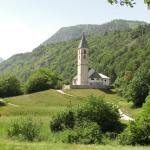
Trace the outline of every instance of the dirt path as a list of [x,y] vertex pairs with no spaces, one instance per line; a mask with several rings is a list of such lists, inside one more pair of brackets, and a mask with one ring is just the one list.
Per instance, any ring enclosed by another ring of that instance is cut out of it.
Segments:
[[134,119],[128,116],[121,111],[121,109],[118,110],[122,120],[133,121]]
[[[121,109],[118,110],[122,120],[133,121],[134,119],[128,116],[121,111]],[[74,97],[76,96],[72,95],[66,93],[62,90],[55,90],[61,94],[73,97]]]
[[55,90],[58,92],[64,95],[71,96],[72,97],[76,97],[70,94],[65,93],[63,90]]

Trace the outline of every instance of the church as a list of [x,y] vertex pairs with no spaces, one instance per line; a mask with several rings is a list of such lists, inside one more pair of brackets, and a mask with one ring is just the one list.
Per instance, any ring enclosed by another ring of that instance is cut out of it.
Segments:
[[88,62],[89,54],[88,43],[86,39],[85,35],[83,32],[82,38],[79,44],[77,52],[77,75],[73,78],[72,83],[72,85],[70,85],[70,88],[95,88],[100,89],[109,87],[110,83],[110,78],[105,75],[101,74],[103,73],[99,73],[94,69],[89,69]]

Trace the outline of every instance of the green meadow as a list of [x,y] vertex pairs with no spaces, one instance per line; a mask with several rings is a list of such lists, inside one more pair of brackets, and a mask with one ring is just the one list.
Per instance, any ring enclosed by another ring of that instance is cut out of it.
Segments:
[[[3,99],[7,102],[7,106],[0,107],[0,149],[3,150],[50,150],[48,149],[57,150],[61,149],[80,150],[131,150],[146,150],[150,149],[150,147],[143,147],[137,146],[133,147],[127,146],[121,146],[116,143],[118,142],[111,142],[109,141],[107,145],[86,145],[68,144],[61,143],[58,137],[62,136],[58,134],[55,135],[50,132],[49,123],[52,116],[58,112],[62,111],[68,107],[76,105],[79,105],[85,101],[85,97],[92,95],[96,96],[100,96],[104,98],[108,102],[110,102],[118,106],[123,112],[131,117],[136,118],[142,109],[136,109],[132,108],[132,103],[128,103],[125,99],[121,97],[116,95],[115,92],[106,93],[106,92],[98,90],[86,89],[88,90],[80,90],[74,89],[76,90],[67,90],[64,92],[74,96],[69,96],[59,93],[55,90],[50,90],[27,95],[20,96],[9,98]],[[42,121],[42,126],[41,139],[40,141],[34,142],[21,141],[17,139],[12,139],[7,136],[7,131],[10,126],[12,121],[21,116],[27,117],[32,116],[36,120]]]

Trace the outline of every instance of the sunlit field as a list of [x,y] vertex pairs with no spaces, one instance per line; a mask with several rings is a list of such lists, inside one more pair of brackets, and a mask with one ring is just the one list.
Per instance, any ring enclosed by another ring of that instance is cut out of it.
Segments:
[[[128,103],[125,99],[116,95],[115,92],[105,93],[104,91],[96,90],[66,90],[65,92],[73,96],[62,95],[64,94],[59,93],[55,90],[49,90],[47,91],[41,92],[28,95],[21,96],[3,99],[7,102],[7,106],[0,107],[0,149],[5,150],[17,149],[18,150],[47,150],[51,149],[56,150],[62,149],[79,150],[99,150],[97,149],[106,150],[131,150],[129,149],[138,150],[146,150],[150,149],[150,147],[143,147],[135,146],[137,147],[123,146],[119,146],[116,141],[114,142],[109,141],[107,145],[87,145],[69,144],[65,144],[60,141],[59,138],[61,135],[55,135],[50,132],[49,123],[52,116],[58,112],[62,111],[68,107],[76,105],[79,105],[85,101],[85,97],[92,95],[97,96],[101,96],[105,100],[114,104],[121,108],[123,112],[134,118],[137,116],[141,109],[132,109],[132,103]],[[41,141],[33,142],[20,141],[19,139],[12,139],[7,136],[7,131],[11,124],[11,121],[21,116],[27,117],[32,116],[36,120],[42,121],[42,124]]]

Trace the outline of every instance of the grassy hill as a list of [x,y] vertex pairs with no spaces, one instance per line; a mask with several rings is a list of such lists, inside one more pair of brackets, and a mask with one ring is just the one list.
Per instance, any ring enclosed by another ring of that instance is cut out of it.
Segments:
[[[127,103],[125,99],[121,97],[116,95],[114,92],[108,93],[98,90],[94,90],[90,89],[86,90],[77,90],[73,89],[75,90],[66,90],[65,92],[69,94],[73,95],[73,97],[65,95],[63,95],[59,93],[55,90],[50,90],[36,93],[32,94],[9,98],[4,99],[8,104],[8,105],[4,107],[0,107],[0,149],[6,150],[9,149],[19,149],[34,150],[34,149],[38,150],[55,149],[53,150],[64,149],[69,149],[74,150],[78,149],[83,150],[94,150],[99,149],[108,150],[112,149],[117,150],[123,149],[124,150],[147,150],[150,148],[148,147],[135,147],[123,146],[119,146],[115,143],[111,143],[108,145],[91,145],[87,146],[83,145],[78,145],[72,144],[74,145],[59,143],[59,135],[55,136],[50,132],[49,127],[49,122],[51,119],[52,115],[66,108],[71,105],[79,105],[85,101],[84,97],[92,95],[96,96],[100,96],[104,97],[105,101],[107,101],[113,103],[117,105],[122,109],[124,113],[129,115],[130,116],[135,118],[140,112],[140,109],[133,109],[131,103]],[[28,143],[26,142],[20,142],[17,140],[13,140],[8,138],[7,135],[7,130],[10,125],[11,121],[12,120],[19,117],[20,116],[33,116],[35,120],[40,120],[43,122],[42,133],[42,137],[43,141],[39,142]],[[57,143],[53,143],[56,142],[57,140]],[[11,105],[14,104],[16,105]]]
[[105,100],[119,106],[124,112],[132,117],[136,117],[139,112],[140,109],[132,109],[132,103],[127,103],[125,99],[119,96],[113,92],[107,93],[103,91],[99,90],[89,89],[84,89],[80,90],[76,89],[71,89],[73,90],[65,90],[65,92],[71,95],[73,95],[73,97],[61,94],[55,90],[50,90],[27,95],[20,96],[9,98],[5,98],[6,103],[12,103],[16,105],[16,107],[14,106],[9,105],[5,107],[0,108],[1,112],[0,112],[3,117],[3,115],[8,116],[25,115],[33,114],[34,115],[42,115],[40,116],[47,115],[52,115],[56,112],[62,110],[68,106],[73,105],[79,105],[83,102],[85,97],[93,95],[96,96],[100,96],[104,97]]

